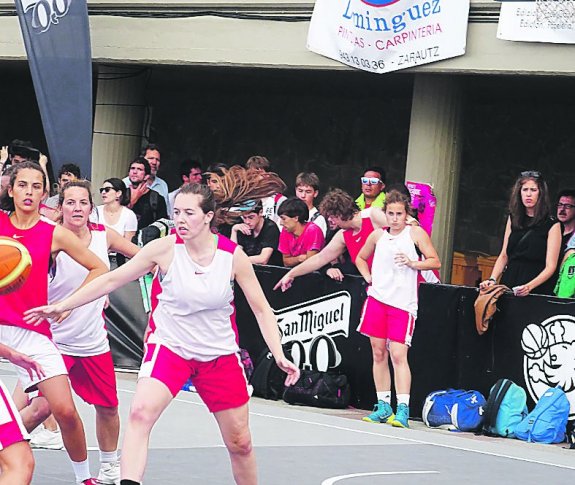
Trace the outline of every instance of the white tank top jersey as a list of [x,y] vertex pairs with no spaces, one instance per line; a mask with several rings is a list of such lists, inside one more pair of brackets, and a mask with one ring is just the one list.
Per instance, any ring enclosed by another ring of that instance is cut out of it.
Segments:
[[407,226],[400,234],[394,236],[384,229],[376,244],[372,268],[372,284],[367,291],[368,295],[386,304],[406,311],[417,318],[417,271],[406,266],[399,267],[394,260],[395,254],[402,252],[411,260],[416,262],[419,258],[411,234],[411,226]]
[[[110,350],[103,314],[105,296],[99,299],[75,309],[71,313],[62,323],[58,324],[51,321],[51,328],[54,342],[63,354],[83,357],[99,355]],[[88,274],[88,270],[79,264],[64,252],[60,252],[57,257],[48,277],[48,301],[51,303],[60,301],[72,294],[83,282]],[[108,256],[108,247],[105,226],[90,223],[91,241],[88,248],[104,262],[109,269],[110,266]]]
[[217,248],[210,265],[202,266],[193,261],[186,249],[183,241],[177,234],[169,236],[174,242],[174,255],[166,274],[160,280],[160,291],[157,295],[157,301],[152,311],[154,334],[168,348],[185,359],[206,362],[221,356],[233,354],[239,351],[232,320],[234,313],[233,299],[234,299],[232,278],[233,254],[237,245],[221,235],[214,236],[217,240]]

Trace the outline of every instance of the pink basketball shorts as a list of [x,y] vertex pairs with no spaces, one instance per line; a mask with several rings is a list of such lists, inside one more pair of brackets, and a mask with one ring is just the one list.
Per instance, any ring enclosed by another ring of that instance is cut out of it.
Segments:
[[67,368],[72,389],[88,404],[111,408],[118,406],[117,392],[115,375],[111,352],[109,351],[99,355],[83,357],[63,355],[64,362]]
[[357,331],[369,337],[385,339],[411,346],[411,343],[415,325],[415,317],[406,311],[383,303],[369,295],[364,304],[360,321]]
[[30,439],[30,438],[23,424],[19,413],[11,397],[10,393],[1,380],[0,382],[0,451],[15,443]]
[[203,362],[192,359],[188,360],[181,357],[160,343],[156,342],[151,337],[146,344],[143,361],[139,374],[139,378],[146,377],[154,378],[165,384],[175,398],[187,379],[191,378],[199,395],[212,413],[240,407],[249,401],[248,383],[238,354],[233,354],[221,356],[211,361]]

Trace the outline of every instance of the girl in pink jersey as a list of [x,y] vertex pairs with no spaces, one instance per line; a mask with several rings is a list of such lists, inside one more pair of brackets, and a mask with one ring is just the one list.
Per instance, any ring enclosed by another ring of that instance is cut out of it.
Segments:
[[147,460],[147,445],[152,427],[186,381],[191,376],[197,391],[215,417],[228,450],[236,483],[252,485],[257,483],[257,471],[248,422],[248,384],[237,354],[238,350],[233,324],[233,279],[239,284],[255,314],[264,338],[279,367],[287,373],[286,386],[295,383],[300,375],[297,367],[285,357],[281,347],[276,319],[264,295],[247,256],[237,245],[221,235],[214,235],[210,229],[216,209],[213,193],[205,186],[186,183],[176,197],[174,207],[175,234],[150,242],[128,263],[96,280],[60,303],[37,308],[28,312],[27,320],[33,324],[45,317],[58,318],[64,312],[98,298],[158,267],[158,279],[161,291],[152,312],[153,326],[148,340],[123,444],[121,464],[122,485],[140,484]]
[[65,446],[71,459],[78,483],[91,484],[83,426],[73,402],[65,365],[61,356],[51,339],[49,322],[42,318],[35,327],[30,325],[24,320],[24,312],[38,305],[47,303],[47,276],[50,263],[60,252],[64,252],[88,270],[85,283],[108,271],[104,263],[82,245],[78,238],[61,226],[57,226],[39,215],[39,205],[46,192],[46,179],[41,167],[33,162],[22,162],[13,169],[8,188],[0,194],[0,209],[10,212],[10,216],[0,210],[0,235],[16,239],[27,247],[31,255],[33,264],[29,277],[20,289],[7,295],[0,295],[0,340],[18,351],[30,356],[42,366],[45,373],[44,377],[32,376],[18,368],[18,375],[25,391],[39,389],[46,404],[42,413],[33,413],[27,408],[20,413],[27,430],[33,430],[48,414],[48,404],[60,426]]
[[[407,224],[410,201],[409,197],[397,191],[392,191],[387,194],[384,208],[389,227],[376,230],[370,234],[356,258],[357,268],[370,286],[367,291],[368,297],[365,303],[358,331],[370,337],[373,359],[373,376],[378,400],[372,413],[363,419],[367,421],[379,423],[387,422],[398,427],[408,427],[411,378],[407,355],[414,329],[415,320],[417,316],[417,303],[418,271],[440,269],[440,261],[427,232],[418,226],[411,226]],[[393,364],[398,407],[394,417],[391,406],[391,377],[389,372],[387,348]],[[426,259],[420,261],[416,246]],[[368,262],[373,256],[371,267]]]

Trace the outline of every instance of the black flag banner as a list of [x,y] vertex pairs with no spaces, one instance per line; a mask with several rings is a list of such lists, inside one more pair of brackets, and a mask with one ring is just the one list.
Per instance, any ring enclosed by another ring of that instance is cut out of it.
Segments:
[[76,163],[80,168],[83,176],[90,178],[91,170],[92,126],[92,71],[88,13],[86,0],[15,0],[16,7],[27,53],[35,91],[51,161],[55,172],[65,163]]

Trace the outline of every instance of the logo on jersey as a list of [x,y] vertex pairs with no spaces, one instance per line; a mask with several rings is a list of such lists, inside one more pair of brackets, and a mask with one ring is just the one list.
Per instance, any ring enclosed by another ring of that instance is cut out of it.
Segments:
[[521,344],[524,354],[524,378],[531,396],[535,402],[551,387],[560,386],[565,392],[571,404],[570,419],[575,418],[575,317],[568,315],[557,315],[543,321],[539,324],[530,324],[522,331]]
[[24,237],[23,235],[19,235],[15,234],[11,237],[14,239],[20,239]]
[[336,367],[341,363],[341,356],[334,339],[339,336],[348,337],[351,308],[351,295],[345,291],[341,291],[275,311],[280,329],[282,344],[291,344],[291,354],[296,365],[306,369],[313,369],[322,371]]

